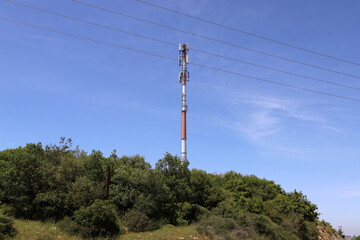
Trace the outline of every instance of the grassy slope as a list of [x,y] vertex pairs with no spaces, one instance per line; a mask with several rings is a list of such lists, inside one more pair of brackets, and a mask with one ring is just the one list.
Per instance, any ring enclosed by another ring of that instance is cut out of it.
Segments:
[[80,238],[70,236],[61,231],[56,225],[57,224],[47,222],[43,223],[38,221],[22,220],[15,220],[15,224],[14,225],[17,230],[17,235],[12,239],[17,240],[56,240],[54,239],[61,240],[80,240]]
[[[16,240],[83,240],[80,237],[70,236],[59,229],[55,223],[24,220],[15,220],[15,227],[18,232],[16,236],[11,239]],[[135,240],[133,239],[142,240],[172,240],[170,239],[179,240],[203,240],[208,238],[203,237],[198,234],[194,226],[175,227],[171,225],[166,225],[160,229],[153,232],[135,233],[129,233],[125,234],[113,239],[114,240]],[[103,237],[101,240],[105,240]]]
[[174,239],[193,240],[208,239],[205,237],[203,237],[199,234],[197,232],[194,226],[174,227],[176,226],[169,225],[165,225],[160,229],[153,232],[137,233],[129,233],[124,235],[119,238],[119,240],[131,240],[135,239],[154,240],[165,240]]
[[[59,229],[56,223],[16,219],[14,225],[18,232],[16,236],[11,240],[83,240],[81,237],[71,236],[65,233]],[[183,240],[205,240],[209,238],[199,235],[194,226],[189,226],[177,227],[170,225],[165,225],[160,229],[152,232],[134,233],[126,233],[110,240]],[[340,240],[342,239],[332,227],[324,225],[323,223],[319,221],[317,228],[320,234],[319,239],[326,240]],[[96,240],[109,240],[104,238],[99,238]]]

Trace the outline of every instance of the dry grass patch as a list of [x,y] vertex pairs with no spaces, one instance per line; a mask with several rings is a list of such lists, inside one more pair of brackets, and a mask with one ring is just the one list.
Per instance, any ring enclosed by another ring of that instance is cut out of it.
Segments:
[[[78,236],[71,236],[62,231],[59,228],[56,223],[26,220],[22,220],[16,219],[14,225],[17,230],[17,235],[11,240],[85,240]],[[96,240],[205,240],[209,238],[202,236],[196,231],[195,226],[186,226],[176,227],[172,225],[164,225],[161,229],[154,231],[150,232],[134,233],[128,233],[112,238],[96,238]]]
[[82,240],[78,237],[70,236],[63,232],[54,224],[56,223],[25,220],[16,220],[14,225],[17,230],[17,235],[11,239],[16,240]]
[[203,236],[202,236],[196,231],[195,226],[186,226],[176,227],[172,225],[165,225],[160,229],[152,232],[134,233],[128,233],[119,237],[118,240],[202,240],[209,239]]

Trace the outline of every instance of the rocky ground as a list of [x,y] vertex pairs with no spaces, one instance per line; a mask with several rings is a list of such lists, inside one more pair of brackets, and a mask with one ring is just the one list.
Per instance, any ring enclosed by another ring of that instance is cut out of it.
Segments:
[[319,235],[318,240],[344,240],[337,232],[337,231],[332,228],[328,226],[322,225],[324,224],[319,224],[317,227],[318,232],[319,230]]

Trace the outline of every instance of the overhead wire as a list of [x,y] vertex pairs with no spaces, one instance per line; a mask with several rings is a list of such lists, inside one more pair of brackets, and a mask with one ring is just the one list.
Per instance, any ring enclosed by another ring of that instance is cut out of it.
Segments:
[[230,60],[243,63],[249,65],[274,71],[291,75],[308,79],[315,81],[321,82],[327,84],[338,86],[346,88],[355,90],[360,91],[360,88],[348,85],[333,82],[326,80],[321,79],[300,74],[287,71],[271,67],[258,64],[246,61],[239,59],[226,56],[198,49],[191,48],[192,51],[195,51],[203,53],[221,58]]
[[[151,37],[131,32],[101,24],[89,21],[74,17],[66,15],[56,12],[41,8],[26,4],[12,0],[5,0],[11,3],[23,6],[32,9],[58,16],[62,17],[76,21],[92,25],[119,32],[138,37],[154,41],[173,46],[178,46],[178,44]],[[225,56],[215,53],[195,48],[192,48],[192,51],[194,51],[225,59],[243,63],[246,64],[279,72],[299,77],[305,78],[316,81],[324,83],[351,89],[360,91],[360,88],[343,84],[341,84],[321,79],[307,76],[282,70],[262,65],[249,62],[234,58]]]
[[155,41],[175,46],[178,46],[178,44],[172,43],[158,39],[152,37],[146,36],[139,34],[116,28],[90,21],[66,15],[60,13],[37,7],[27,4],[19,2],[12,0],[4,0],[6,1],[15,4],[23,6],[28,8],[55,15],[69,19],[80,22],[100,27],[119,32],[139,37],[144,38]]
[[178,59],[174,58],[168,57],[154,53],[149,52],[137,49],[130,48],[123,46],[98,40],[91,38],[85,37],[78,35],[64,32],[50,28],[40,26],[20,21],[0,16],[0,20],[1,19],[28,26],[48,31],[72,37],[93,42],[111,46],[127,50],[144,54],[149,55],[155,56],[163,58],[170,60],[178,61]]
[[311,50],[291,44],[287,43],[281,41],[266,37],[246,31],[220,23],[209,20],[192,15],[162,6],[142,0],[134,0],[140,3],[145,4],[170,12],[190,18],[203,22],[220,27],[227,29],[244,34],[260,39],[262,39],[268,41],[285,46],[299,50],[317,55],[331,59],[339,61],[358,66],[360,66],[360,63],[357,63],[352,61],[337,57],[331,56],[327,54],[321,53],[317,51]]
[[77,0],[71,0],[83,5],[98,9],[104,11],[119,15],[146,23],[164,28],[179,32],[209,40],[211,41],[238,48],[253,52],[264,55],[283,60],[310,67],[330,72],[346,76],[355,78],[360,79],[360,76],[355,75],[346,73],[315,65],[299,61],[285,57],[280,56],[265,52],[253,49],[246,47],[233,43],[217,39],[207,36],[180,29],[166,25],[158,23],[148,20],[142,18],[136,17],[116,11],[88,3]]
[[[50,28],[40,26],[21,21],[13,19],[0,16],[0,19],[27,26],[60,34],[88,41],[93,42],[104,45],[110,46],[135,52],[147,55],[155,56],[161,58],[178,62],[178,58],[173,58],[150,52],[132,48],[127,47],[120,45],[102,41],[91,38],[69,33],[64,32]],[[189,64],[203,68],[217,71],[227,73],[238,76],[240,76],[268,83],[287,87],[314,93],[333,97],[353,101],[360,102],[360,99],[352,98],[344,96],[315,90],[301,87],[283,83],[266,79],[260,78],[239,73],[209,66],[196,63],[189,63]]]

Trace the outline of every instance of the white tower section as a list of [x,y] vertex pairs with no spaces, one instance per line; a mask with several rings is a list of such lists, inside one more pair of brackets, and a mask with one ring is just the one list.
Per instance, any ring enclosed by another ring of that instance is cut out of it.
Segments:
[[186,161],[187,161],[187,142],[186,117],[187,113],[186,92],[186,82],[189,81],[189,74],[187,71],[188,57],[187,53],[189,49],[187,44],[179,44],[179,66],[181,67],[181,71],[179,75],[179,80],[182,86],[181,113],[181,159],[182,163]]

